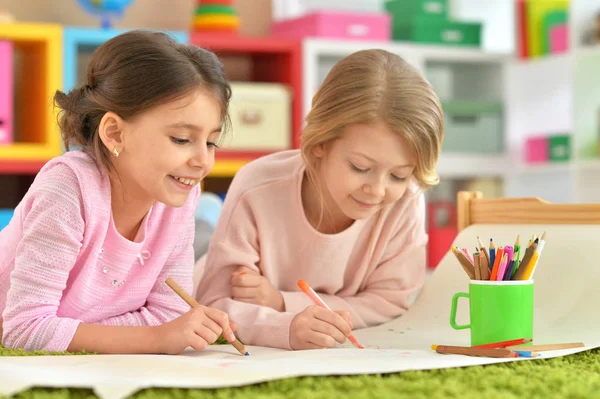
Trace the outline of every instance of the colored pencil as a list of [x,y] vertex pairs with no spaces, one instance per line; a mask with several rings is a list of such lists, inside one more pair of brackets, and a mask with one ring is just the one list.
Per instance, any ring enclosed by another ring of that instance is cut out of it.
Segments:
[[537,244],[533,241],[532,243],[526,250],[523,258],[515,274],[513,275],[512,280],[522,280],[523,276],[536,248],[537,248]]
[[514,273],[514,269],[518,258],[518,256],[517,252],[514,252],[512,258],[509,263],[508,267],[507,267],[504,275],[503,280],[507,281],[511,279]]
[[498,281],[502,281],[508,264],[508,254],[504,253],[501,258],[501,261],[498,267],[498,269],[496,279]]
[[491,270],[492,272],[495,261],[496,251],[492,238],[490,238],[489,252],[490,262],[489,260],[489,264],[490,272]]
[[517,350],[513,351],[520,357],[527,357],[529,358],[538,357],[540,356],[539,353],[530,351],[515,351]]
[[[331,311],[331,309],[318,295],[304,280],[298,280],[297,283],[298,287],[316,304]],[[351,333],[348,338],[356,348],[363,349],[365,348],[358,342],[356,337]]]
[[452,354],[474,356],[487,357],[500,358],[504,358],[519,357],[516,353],[510,350],[501,348],[496,349],[478,348],[456,346],[438,345],[432,345],[432,349],[438,353],[443,354]]
[[517,254],[517,255],[514,266],[512,269],[511,274],[507,280],[510,280],[515,273],[518,268],[519,262],[521,258],[520,248],[521,250],[520,241],[520,235],[517,235],[517,237],[515,243],[514,250]]
[[494,264],[491,275],[490,280],[497,280],[498,269],[500,265],[502,259],[503,251],[503,247],[498,247],[496,251],[495,259]]
[[489,280],[490,278],[490,271],[488,266],[486,262],[487,260],[484,253],[480,253],[480,261],[481,279],[484,280]]
[[472,264],[463,252],[459,250],[454,246],[451,247],[452,251],[463,268],[465,272],[466,272],[470,279],[474,279],[475,277],[474,265]]
[[[517,339],[505,341],[486,344],[474,346],[471,347],[473,348],[507,348],[507,347],[520,345],[532,342],[532,339],[526,338],[519,338],[521,339]],[[528,347],[522,347],[525,348],[530,348]]]
[[536,352],[555,350],[561,350],[568,349],[585,347],[584,343],[579,342],[579,343],[550,344],[548,344],[524,346],[518,345],[505,347],[508,349],[515,350],[519,350],[526,349],[532,351],[538,351]]
[[478,280],[482,280],[480,264],[480,258],[481,260],[480,253],[478,252],[476,252],[473,254],[474,258],[474,269],[475,279]]
[[460,248],[461,251],[466,255],[470,262],[474,264],[474,260],[473,257],[467,248]]
[[479,250],[483,252],[484,253],[488,266],[490,263],[490,256],[488,250],[483,244],[479,236],[477,236],[478,246],[479,244]]
[[[170,277],[165,281],[168,286],[182,299],[191,307],[194,308],[200,306],[194,298],[193,298],[179,285]],[[243,355],[248,356],[249,354],[244,345],[237,339],[233,342],[230,343],[237,349],[239,353]]]
[[546,232],[545,230],[540,240],[536,250],[536,254],[533,256],[531,261],[531,265],[528,265],[528,268],[525,273],[524,278],[526,280],[533,278],[533,275],[535,271],[536,267],[539,262],[539,258],[541,257],[545,244],[546,240]]

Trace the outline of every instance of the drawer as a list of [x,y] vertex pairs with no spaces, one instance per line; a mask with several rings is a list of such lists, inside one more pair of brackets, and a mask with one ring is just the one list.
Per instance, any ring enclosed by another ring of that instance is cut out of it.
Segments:
[[229,111],[233,129],[223,142],[223,148],[234,150],[271,151],[282,150],[291,148],[291,91],[285,86],[280,84],[262,83],[231,82],[232,92]]
[[392,18],[392,23],[393,27],[411,25],[417,22],[443,22],[448,20],[448,0],[394,0],[388,1],[384,4],[385,10],[389,13]]
[[492,102],[488,103],[464,102],[449,102],[443,104],[445,127],[445,132],[442,150],[446,152],[469,153],[473,152],[480,153],[502,153],[504,149],[504,141],[502,107],[500,103]]
[[366,13],[350,12],[328,11],[320,11],[302,17],[286,20],[281,22],[273,23],[271,27],[271,34],[275,36],[299,39],[307,37],[315,37],[345,39],[364,40],[376,40],[385,41],[390,40],[391,34],[391,19],[389,15],[385,13]]
[[421,22],[417,22],[412,25],[406,26],[394,26],[392,35],[394,40],[403,40],[421,43],[437,44],[444,45],[471,46],[478,47],[481,43],[481,23],[472,23],[447,21],[437,23]]

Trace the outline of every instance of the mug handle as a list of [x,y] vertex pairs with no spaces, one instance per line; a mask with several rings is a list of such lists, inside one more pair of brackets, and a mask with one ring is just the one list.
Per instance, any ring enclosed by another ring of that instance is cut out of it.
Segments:
[[458,299],[462,297],[469,299],[470,299],[469,294],[467,293],[455,293],[452,298],[452,302],[450,318],[450,324],[452,328],[457,330],[468,329],[471,327],[470,324],[462,325],[458,325],[456,322],[456,315],[458,304]]

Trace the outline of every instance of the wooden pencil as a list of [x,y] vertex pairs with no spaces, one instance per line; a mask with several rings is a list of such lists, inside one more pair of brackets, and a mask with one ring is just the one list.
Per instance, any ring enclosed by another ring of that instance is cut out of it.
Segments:
[[483,244],[479,236],[477,236],[478,246],[479,244],[479,250],[483,252],[487,261],[487,265],[489,265],[490,261],[490,256],[488,250]]
[[482,280],[480,265],[480,254],[481,253],[477,252],[473,254],[474,262],[474,271],[475,279],[478,280]]
[[[165,283],[182,299],[191,307],[194,308],[200,306],[196,300],[192,297],[179,285],[170,277],[166,279]],[[231,342],[232,346],[233,346],[237,349],[239,353],[243,355],[248,356],[249,354],[243,344],[236,338],[234,342]]]
[[438,345],[433,345],[432,349],[441,354],[453,354],[473,356],[487,357],[500,358],[505,358],[518,357],[518,354],[517,354],[511,350],[502,348],[493,349],[483,348],[478,348],[458,346]]
[[465,252],[459,251],[455,246],[451,246],[452,251],[463,268],[465,272],[466,272],[470,279],[475,279],[475,275],[474,266],[469,260],[464,253]]
[[489,280],[490,278],[490,272],[489,267],[486,262],[487,260],[484,254],[485,253],[480,253],[480,261],[481,279],[484,280]]
[[528,345],[530,346],[521,345],[507,346],[506,349],[515,350],[537,351],[538,352],[542,351],[557,350],[579,348],[586,346],[580,342],[578,343],[551,344],[537,345]]

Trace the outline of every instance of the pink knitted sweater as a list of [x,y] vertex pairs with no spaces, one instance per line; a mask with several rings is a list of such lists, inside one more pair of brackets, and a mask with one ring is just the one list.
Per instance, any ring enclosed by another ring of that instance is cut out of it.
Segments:
[[[280,347],[290,350],[289,331],[292,317],[314,303],[297,286],[297,280],[302,279],[315,289],[332,309],[349,311],[354,328],[361,328],[386,322],[404,313],[410,305],[410,299],[423,285],[426,267],[426,246],[428,239],[425,229],[425,208],[424,195],[412,181],[403,197],[366,220],[358,220],[349,228],[338,234],[323,234],[314,229],[305,216],[301,196],[301,185],[305,169],[299,150],[289,150],[263,157],[247,165],[238,172],[228,191],[225,204],[207,254],[196,263],[196,280],[200,280],[195,295],[201,304],[222,309],[238,326],[237,334],[244,344]],[[271,308],[231,300],[231,274],[240,265],[251,267],[267,278],[283,295],[286,311],[281,313]]]
[[66,350],[79,323],[132,326],[160,325],[177,317],[190,308],[163,282],[170,276],[190,293],[192,287],[194,221],[193,213],[199,197],[199,188],[195,188],[184,206],[180,208],[172,208],[156,202],[145,218],[134,242],[127,240],[118,233],[114,225],[111,212],[111,189],[108,177],[87,154],[81,151],[72,151],[52,160],[40,171],[31,187],[17,208],[10,224],[0,232],[0,310],[3,322],[2,342],[5,347],[32,350]]

